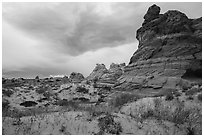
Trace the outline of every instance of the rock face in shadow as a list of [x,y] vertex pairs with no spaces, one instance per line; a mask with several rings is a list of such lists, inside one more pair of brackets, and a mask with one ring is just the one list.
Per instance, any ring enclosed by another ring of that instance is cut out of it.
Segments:
[[[202,72],[202,18],[194,19],[190,19],[183,13],[179,11],[175,10],[170,10],[163,14],[159,14],[160,10],[159,6],[153,5],[148,10],[144,17],[144,22],[140,28],[136,31],[136,37],[139,42],[138,48],[135,52],[131,58],[129,63],[124,69],[124,74],[120,77],[119,81],[115,86],[115,88],[120,89],[127,89],[125,90],[149,88],[151,89],[168,88],[172,88],[174,89],[180,86],[184,74],[188,73],[188,81],[192,78],[190,76],[196,77],[198,80],[202,80]],[[189,74],[189,72],[196,72],[196,75],[193,74]]]

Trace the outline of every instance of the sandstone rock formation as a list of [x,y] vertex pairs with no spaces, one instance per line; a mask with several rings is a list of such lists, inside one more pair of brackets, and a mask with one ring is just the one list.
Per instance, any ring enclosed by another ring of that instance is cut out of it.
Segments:
[[121,64],[117,64],[113,63],[110,65],[109,71],[108,69],[108,73],[104,73],[106,74],[102,75],[101,80],[104,82],[111,83],[115,83],[118,78],[123,74],[123,68],[125,67],[125,63]]
[[97,81],[101,83],[111,84],[115,84],[115,83],[119,77],[123,74],[123,68],[125,67],[125,63],[119,64],[111,63],[113,64],[111,64],[109,69],[106,68],[104,64],[97,64],[93,71],[87,78],[88,80]]
[[100,79],[102,76],[103,75],[106,73],[108,73],[108,71],[105,65],[103,64],[96,64],[96,66],[89,76],[86,78],[89,80]]
[[82,82],[80,81],[84,80],[84,76],[80,73],[72,72],[69,77],[69,78],[71,81],[72,82],[77,83],[78,82]]
[[159,14],[160,10],[159,6],[153,5],[148,10],[144,17],[144,22],[140,28],[137,31],[136,37],[139,42],[138,48],[131,58],[129,63],[124,69],[124,74],[120,77],[119,82],[114,86],[118,89],[124,89],[128,90],[138,89],[153,90],[163,88],[162,90],[171,88],[172,89],[179,88],[185,79],[190,80],[194,80],[201,81],[202,79],[202,18],[196,19],[190,19],[183,13],[179,11],[175,10],[170,10],[163,14]]

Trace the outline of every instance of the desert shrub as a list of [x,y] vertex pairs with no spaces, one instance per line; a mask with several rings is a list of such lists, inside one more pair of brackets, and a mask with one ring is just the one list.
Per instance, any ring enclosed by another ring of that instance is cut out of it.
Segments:
[[36,101],[41,102],[42,102],[46,100],[48,100],[48,98],[42,98]]
[[91,83],[88,79],[87,81],[86,79],[85,84],[90,85]]
[[155,108],[158,109],[162,104],[162,100],[160,98],[156,98],[152,101],[154,101]]
[[199,101],[202,101],[202,94],[199,94],[197,97]]
[[174,99],[174,97],[172,93],[168,93],[170,94],[167,94],[165,99],[166,101],[170,101]]
[[41,87],[36,90],[36,91],[38,94],[42,94],[46,92],[48,88],[46,87]]
[[76,109],[80,108],[79,107],[77,103],[70,100],[71,101],[69,101],[65,99],[61,100],[60,100],[56,102],[56,105],[70,107]]
[[84,97],[75,97],[77,98],[73,98],[73,100],[78,101],[85,102],[89,102],[89,99]]
[[60,132],[64,132],[66,129],[66,128],[63,124],[59,130]]
[[150,117],[153,117],[159,120],[165,120],[173,122],[177,124],[182,124],[188,121],[188,118],[190,114],[190,110],[186,110],[185,111],[183,102],[178,101],[176,107],[174,111],[170,110],[172,109],[168,107],[170,106],[167,106],[163,105],[160,99],[155,99],[154,102],[155,106],[153,110],[153,108],[146,109],[148,110],[146,111],[141,114],[141,118],[146,119]]
[[98,123],[99,121],[98,125],[100,129],[99,135],[100,134],[105,134],[103,133],[114,134],[118,135],[122,132],[122,128],[119,122],[115,122],[114,119],[115,118],[111,115],[109,114],[104,117],[98,119]]
[[9,103],[6,99],[6,101],[2,101],[2,111],[7,111],[10,106],[9,107]]
[[184,110],[184,108],[179,106],[178,106],[174,112],[170,117],[169,115],[170,119],[168,119],[168,120],[178,124],[182,124],[187,121],[189,116],[190,112],[189,110]]
[[174,96],[177,97],[181,96],[181,93],[180,92],[176,92],[175,91]]
[[182,88],[184,91],[188,90],[190,88],[186,85],[183,85]]
[[15,80],[12,82],[13,81],[7,82],[3,84],[2,85],[3,88],[7,88],[20,87],[22,86],[22,83],[20,82],[16,82]]
[[177,105],[176,106],[175,111],[173,111],[169,108],[167,107],[169,106],[165,106],[160,102],[161,103],[156,103],[155,106],[154,116],[159,119],[167,120],[178,124],[183,124],[187,119],[190,113],[189,112],[191,111],[187,110],[184,110],[184,103],[180,101],[177,101]]
[[94,106],[91,106],[84,109],[84,110],[89,112],[89,114],[93,117],[97,117],[103,114],[110,114],[112,110],[112,108],[108,106],[98,105]]
[[54,96],[48,91],[43,93],[44,97],[48,99],[49,100],[51,96]]
[[113,98],[112,102],[111,100],[111,105],[115,107],[120,107],[127,103],[132,101],[135,100],[139,99],[140,97],[137,95],[127,93],[123,93],[121,94],[115,98]]
[[79,87],[76,88],[76,91],[82,93],[88,93],[90,91],[84,87],[79,86]]
[[107,86],[106,86],[101,89],[109,91],[111,90],[111,87]]
[[193,100],[195,99],[191,96],[189,96],[188,95],[187,100]]
[[31,92],[29,91],[31,90],[25,90],[22,92],[27,93]]
[[100,79],[98,77],[94,77],[92,81],[95,83]]
[[148,110],[141,114],[141,118],[143,119],[147,119],[147,118],[155,116],[154,115],[154,110],[152,109],[148,109]]
[[195,132],[193,127],[187,127],[187,135],[195,135],[195,133],[193,132]]
[[65,99],[61,100],[60,99],[57,103],[56,101],[56,105],[63,106],[65,106],[69,105],[69,102]]
[[187,90],[185,94],[186,95],[193,95],[198,92],[200,92],[200,89],[198,88],[192,88],[188,90]]
[[7,90],[3,89],[2,92],[2,94],[8,97],[10,97],[13,93],[13,91],[11,90]]

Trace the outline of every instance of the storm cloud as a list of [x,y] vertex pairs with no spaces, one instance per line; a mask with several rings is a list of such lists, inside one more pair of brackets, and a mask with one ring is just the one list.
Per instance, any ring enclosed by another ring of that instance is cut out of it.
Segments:
[[[105,63],[107,65],[115,61],[119,63],[125,62],[128,63],[131,56],[137,48],[138,41],[135,38],[135,32],[141,25],[143,21],[143,17],[147,10],[153,3],[78,3],[29,3],[25,3],[19,2],[17,3],[3,3],[2,9],[3,20],[2,24],[3,32],[3,52],[2,54],[3,74],[15,76],[16,74],[24,76],[24,72],[29,73],[34,75],[41,74],[46,77],[49,74],[66,74],[72,71],[79,71],[87,75],[93,68],[96,63]],[[191,18],[201,17],[202,3],[155,3],[161,7],[163,13],[170,9],[177,9],[184,13]]]
[[45,3],[41,4],[37,3],[30,4],[32,3],[9,3],[4,6],[12,9],[3,12],[3,16],[6,21],[11,24],[25,32],[29,36],[45,42],[45,46],[49,46],[49,47],[62,52],[68,54],[75,56],[90,50],[94,50],[98,49],[102,47],[110,47],[117,46],[122,43],[123,44],[133,41],[134,37],[134,31],[132,31],[136,29],[134,22],[136,22],[135,18],[133,18],[131,14],[128,14],[128,9],[124,8],[117,10],[112,9],[112,7],[118,7],[111,3],[103,3],[102,5],[95,3],[54,3]]

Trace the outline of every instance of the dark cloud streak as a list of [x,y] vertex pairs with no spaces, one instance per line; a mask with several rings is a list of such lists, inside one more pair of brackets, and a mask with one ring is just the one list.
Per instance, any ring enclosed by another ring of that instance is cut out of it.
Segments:
[[[78,12],[75,14],[72,10],[71,12],[72,16],[77,16],[72,19],[68,14],[66,17],[66,12],[62,14],[62,10],[60,11],[59,7],[63,7],[65,9],[63,4],[59,4],[55,9],[47,8],[42,8],[34,10],[30,10],[28,9],[27,13],[23,13],[20,11],[13,15],[4,15],[4,18],[18,28],[24,31],[32,37],[46,41],[48,45],[52,48],[71,55],[75,56],[91,50],[93,51],[105,47],[112,47],[127,43],[134,40],[132,33],[134,34],[135,26],[134,22],[136,22],[134,15],[134,11],[124,16],[119,15],[127,11],[126,7],[119,10],[115,7],[117,9],[112,9],[114,13],[110,15],[101,16],[101,15],[94,12],[95,6],[91,5],[86,6],[86,10],[82,12]],[[77,7],[75,3],[73,6],[75,6],[74,11],[80,10],[81,6]],[[59,11],[55,10],[58,9]]]

